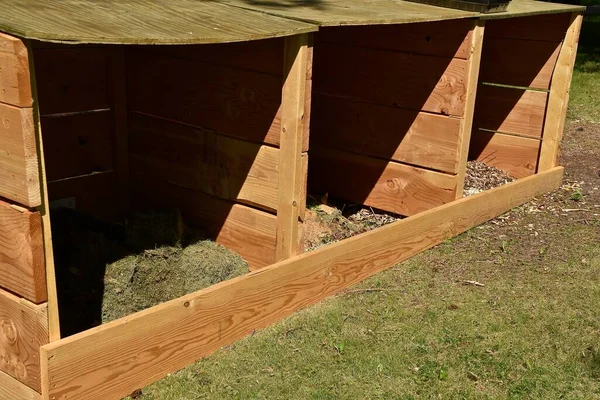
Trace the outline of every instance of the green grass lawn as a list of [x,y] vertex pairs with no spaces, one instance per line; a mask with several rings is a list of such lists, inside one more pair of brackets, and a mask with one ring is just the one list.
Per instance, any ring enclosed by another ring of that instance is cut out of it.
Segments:
[[[344,293],[300,312],[144,389],[136,398],[145,400],[244,399],[480,399],[491,398],[538,399],[600,399],[600,218],[600,182],[595,175],[600,166],[595,158],[586,159],[593,148],[599,154],[600,125],[587,124],[574,127],[565,142],[566,185],[559,190],[442,244],[366,281]],[[585,22],[571,96],[570,123],[600,121],[600,18],[595,16]],[[477,281],[485,286],[465,285],[465,281]]]

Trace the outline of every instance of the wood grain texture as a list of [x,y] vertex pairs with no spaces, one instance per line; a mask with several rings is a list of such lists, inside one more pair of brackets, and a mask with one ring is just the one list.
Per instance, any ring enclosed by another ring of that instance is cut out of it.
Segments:
[[281,129],[280,138],[278,199],[277,212],[277,228],[276,261],[292,257],[300,253],[299,218],[305,211],[299,208],[306,203],[302,200],[307,196],[305,178],[307,173],[306,166],[302,161],[304,138],[308,131],[305,127],[305,112],[310,106],[307,102],[307,83],[312,53],[309,49],[311,39],[308,34],[286,37],[284,56],[284,81],[282,93]]
[[47,180],[51,181],[93,173],[114,170],[114,123],[113,114],[109,111],[88,114],[59,117],[42,117],[41,122],[45,140],[45,147]]
[[40,393],[41,391],[41,384],[39,347],[48,343],[48,318],[46,305],[36,305],[0,289],[0,370]]
[[549,15],[561,13],[582,13],[586,8],[582,6],[552,3],[543,1],[525,0],[517,0],[511,2],[505,12],[485,14],[481,14],[480,18],[487,20],[496,20],[509,19],[541,15]]
[[0,30],[27,38],[45,41],[73,43],[150,44],[179,44],[233,42],[278,37],[314,31],[318,27],[307,24],[228,6],[215,1],[176,0],[166,3],[161,0],[105,0],[101,2],[83,2],[76,0],[3,0],[4,11],[0,16]]
[[186,223],[201,229],[208,236],[242,256],[254,270],[275,263],[276,223],[276,217],[271,214],[229,201],[224,200],[187,188],[139,174],[132,174],[132,206],[138,210],[176,208],[180,210]]
[[87,47],[67,46],[58,48],[34,48],[37,91],[41,116],[58,113],[63,113],[110,108],[111,103],[109,79],[110,63],[110,49],[106,47]]
[[540,151],[539,171],[545,171],[557,165],[557,161],[560,151],[560,144],[563,135],[569,98],[571,81],[577,50],[580,31],[583,18],[582,14],[573,14],[571,17],[570,26],[561,48],[559,58],[552,79],[544,128],[541,152]]
[[278,206],[279,166],[279,150],[275,148],[231,138],[211,132],[136,113],[130,113],[130,163],[132,172],[142,174],[225,199],[254,205],[269,210],[276,210]]
[[37,392],[31,388],[25,385],[4,372],[0,371],[0,398],[5,399],[32,400],[42,400],[41,394]]
[[314,92],[413,110],[421,110],[448,115],[462,116],[464,111],[465,84],[467,64],[465,60],[393,52],[323,43],[315,48],[314,73]]
[[539,138],[541,137],[545,119],[548,93],[518,89],[480,85],[477,96],[473,126],[475,130],[483,129]]
[[6,34],[0,33],[0,102],[22,107],[30,107],[32,104],[32,100],[29,65],[29,58],[27,48],[21,39]]
[[454,20],[434,22],[391,25],[349,26],[322,28],[316,35],[317,43],[324,42],[408,53],[467,59],[469,55],[469,50],[473,25],[473,19],[460,19]]
[[338,149],[354,153],[402,162],[456,174],[458,166],[458,150],[460,119],[428,113],[366,103],[318,94],[314,94],[313,99],[311,141],[314,146]]
[[557,168],[545,173],[504,185],[498,188],[465,198],[389,225],[281,262],[262,270],[218,284],[214,286],[42,347],[43,372],[49,383],[47,396],[55,400],[77,399],[84,400],[98,400],[117,399],[197,360],[232,342],[340,291],[368,277],[439,243],[501,214],[543,193],[558,187],[562,178],[563,168]]
[[282,79],[275,76],[203,63],[199,61],[171,57],[143,51],[131,51],[128,56],[129,109],[165,118],[258,143],[278,145],[281,126],[279,112],[281,101]]
[[26,206],[33,207],[40,205],[41,200],[38,167],[38,161],[32,108],[20,108],[1,103],[0,104],[0,196]]
[[309,168],[309,193],[327,193],[331,196],[407,216],[413,215],[454,200],[456,191],[456,177],[454,176],[389,161],[362,156],[336,150],[312,147]]
[[526,17],[511,18],[492,20],[486,21],[486,38],[506,38],[526,40],[534,40],[558,42],[562,42],[568,29],[571,17],[571,12],[542,15]]
[[24,297],[36,303],[44,302],[47,298],[45,271],[45,263],[43,249],[42,224],[40,213],[16,209],[7,203],[0,201],[0,286]]
[[498,38],[486,38],[481,63],[480,79],[484,82],[541,89],[548,89],[561,45],[561,42],[539,41]]
[[535,173],[540,149],[540,141],[535,139],[507,135],[499,133],[481,132],[474,132],[472,136],[470,151],[470,158],[478,160],[483,162],[490,166],[498,168],[505,171],[510,175],[516,178],[526,177]]

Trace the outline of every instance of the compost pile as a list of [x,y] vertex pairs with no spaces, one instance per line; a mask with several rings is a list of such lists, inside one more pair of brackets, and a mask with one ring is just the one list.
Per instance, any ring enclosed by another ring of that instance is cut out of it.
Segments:
[[467,164],[467,170],[465,178],[464,191],[464,195],[465,197],[485,191],[514,181],[515,179],[504,171],[494,167],[491,167],[484,163],[479,161],[469,161]]
[[179,213],[175,210],[169,212],[136,214],[120,224],[107,224],[70,210],[63,209],[52,212],[53,237],[62,334],[66,336],[130,314],[201,289],[248,272],[248,265],[239,255],[218,244],[202,238],[202,232],[184,228]]

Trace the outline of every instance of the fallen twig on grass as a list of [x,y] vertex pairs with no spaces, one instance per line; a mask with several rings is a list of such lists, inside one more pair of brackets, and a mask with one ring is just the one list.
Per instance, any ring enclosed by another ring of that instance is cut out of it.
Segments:
[[461,282],[466,285],[471,285],[479,287],[485,287],[485,284],[476,281],[470,280],[465,280]]

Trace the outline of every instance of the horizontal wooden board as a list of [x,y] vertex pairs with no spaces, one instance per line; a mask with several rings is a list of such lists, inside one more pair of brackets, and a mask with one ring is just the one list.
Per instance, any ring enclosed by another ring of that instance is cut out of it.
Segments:
[[282,38],[270,39],[246,42],[219,44],[175,46],[147,46],[143,49],[153,51],[158,53],[170,56],[196,60],[207,63],[233,68],[270,74],[275,76],[282,77],[283,73],[283,54],[284,42]]
[[279,144],[280,124],[279,110],[281,103],[282,79],[270,75],[202,63],[198,61],[162,56],[150,52],[136,51],[128,54],[129,109],[181,122],[258,143]]
[[485,30],[485,38],[506,38],[530,40],[539,40],[557,42],[561,42],[565,37],[571,18],[571,12],[565,12],[563,13],[503,19],[486,21]]
[[540,138],[542,134],[548,96],[546,92],[533,91],[484,85],[480,85],[477,95],[473,127],[475,132],[480,129],[484,129]]
[[28,299],[37,304],[47,300],[46,280],[41,217],[39,212],[33,212],[13,206],[0,200],[0,286]]
[[359,154],[379,157],[385,159],[398,161],[429,168],[453,173],[457,173],[460,119],[439,115],[384,106],[316,94],[313,97],[313,113],[311,131],[311,140],[314,146],[338,149]]
[[103,47],[85,47],[72,46],[60,48],[35,48],[34,53],[37,90],[39,100],[40,114],[44,115],[58,113],[64,113],[109,108],[111,103],[109,86],[110,56],[109,48]]
[[281,262],[257,272],[245,275],[64,339],[42,347],[44,377],[48,377],[49,397],[55,400],[77,399],[82,400],[118,399],[229,344],[290,315],[299,309],[307,307],[399,262],[503,213],[531,199],[560,185],[564,169],[556,168],[550,171],[459,200],[421,214]]
[[544,1],[522,0],[511,2],[505,12],[492,13],[486,14],[481,14],[481,20],[487,20],[504,19],[525,17],[537,15],[549,15],[559,13],[582,13],[586,9],[582,6],[565,4],[552,3]]
[[30,75],[28,49],[21,39],[8,35],[0,33],[0,102],[22,107],[30,107],[32,103],[31,79]]
[[486,37],[484,41],[480,72],[480,81],[514,86],[529,87],[548,90],[560,48],[561,42],[537,41]]
[[313,73],[313,91],[320,93],[402,108],[452,115],[462,116],[464,112],[466,71],[466,60],[394,52],[322,43],[315,47]]
[[336,197],[359,204],[363,204],[407,216],[413,215],[454,200],[456,189],[456,176],[414,167],[394,162],[356,155],[341,151],[321,148],[313,146],[310,154],[309,173],[309,193],[328,193],[332,197]]
[[39,392],[41,391],[41,383],[39,350],[40,346],[48,343],[49,339],[47,308],[46,304],[36,305],[0,289],[0,317],[2,332],[0,336],[0,370],[11,376],[27,386]]
[[0,398],[5,399],[34,400],[42,400],[41,394],[37,392],[31,388],[25,385],[9,375],[5,373],[0,371]]
[[260,268],[274,263],[275,257],[276,231],[276,219],[274,215],[245,206],[221,199],[187,188],[139,174],[132,174],[131,186],[133,194],[132,199],[133,206],[138,209],[152,209],[178,208],[184,217],[185,221],[203,230],[206,234],[217,242],[240,254],[249,263],[251,268]]
[[32,108],[20,108],[0,103],[0,152],[0,196],[29,207],[35,207],[41,204],[37,151]]
[[277,210],[279,175],[278,171],[279,157],[279,149],[231,138],[211,132],[132,112],[130,116],[130,166],[132,172],[139,173],[222,198],[255,205],[270,210]]
[[73,115],[61,117],[42,117],[41,122],[44,139],[44,147],[47,179],[50,181],[88,174],[95,172],[108,171],[114,169],[114,124],[113,113],[109,111],[78,115]]
[[324,42],[402,52],[408,53],[467,59],[470,53],[470,46],[472,31],[474,24],[474,19],[460,19],[444,21],[408,24],[386,25],[350,26],[322,28],[316,36],[317,44]]
[[474,132],[472,136],[469,157],[483,162],[490,166],[498,168],[505,171],[512,176],[516,178],[526,177],[535,173],[539,155],[541,142],[539,140],[508,135],[499,133],[481,132]]

